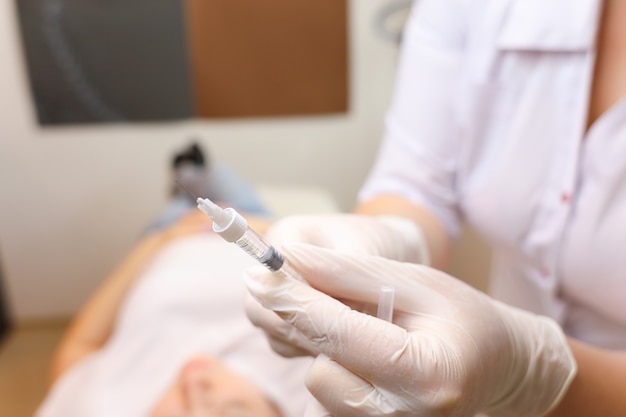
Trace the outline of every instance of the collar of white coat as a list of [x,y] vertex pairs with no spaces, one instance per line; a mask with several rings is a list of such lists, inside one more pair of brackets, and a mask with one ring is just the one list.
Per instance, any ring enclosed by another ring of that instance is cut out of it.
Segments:
[[540,51],[573,51],[588,50],[593,48],[602,4],[602,0],[513,0],[510,4],[506,13],[499,39],[498,44],[501,49]]

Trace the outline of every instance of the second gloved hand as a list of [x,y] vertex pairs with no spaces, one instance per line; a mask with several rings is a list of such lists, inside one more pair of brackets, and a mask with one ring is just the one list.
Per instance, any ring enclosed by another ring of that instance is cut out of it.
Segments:
[[372,216],[353,214],[322,214],[318,215],[302,215],[288,217],[277,222],[271,227],[266,235],[269,241],[278,246],[289,243],[304,243],[332,249],[346,253],[357,254],[376,255],[400,261],[429,264],[429,251],[421,228],[412,220],[398,216]]
[[[277,222],[266,232],[266,237],[272,244],[280,249],[283,244],[295,243],[305,243],[352,254],[376,255],[396,260],[425,264],[429,264],[429,251],[421,228],[412,220],[397,216],[371,216],[352,214],[322,214],[318,215],[301,215],[288,217]],[[272,330],[267,332],[270,344],[276,352],[287,357],[307,355],[317,356],[317,350],[306,339],[302,338],[273,313],[261,307],[256,300],[248,296],[244,302],[248,316],[255,325]]]
[[[534,315],[502,304],[444,273],[419,265],[396,262],[373,256],[353,256],[305,245],[285,246],[285,254],[310,284],[282,278],[261,269],[248,271],[247,284],[252,294],[267,308],[275,312],[317,351],[321,353],[311,368],[306,382],[309,389],[323,407],[334,416],[443,416],[470,417],[483,411],[494,417],[527,417],[543,415],[560,400],[576,371],[576,365],[561,329],[549,318]],[[393,324],[362,313],[350,307],[375,304],[381,285],[392,285],[397,290]]]

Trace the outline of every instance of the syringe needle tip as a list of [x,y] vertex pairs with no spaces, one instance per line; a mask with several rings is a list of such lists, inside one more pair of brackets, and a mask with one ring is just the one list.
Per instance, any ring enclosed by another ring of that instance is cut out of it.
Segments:
[[176,181],[176,184],[186,191],[188,193],[197,200],[199,197],[189,189],[188,188],[178,181]]

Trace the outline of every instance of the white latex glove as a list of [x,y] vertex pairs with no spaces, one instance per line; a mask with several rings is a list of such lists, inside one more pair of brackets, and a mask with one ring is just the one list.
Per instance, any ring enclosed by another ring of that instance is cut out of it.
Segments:
[[[429,264],[429,251],[421,228],[412,220],[397,216],[370,216],[351,214],[322,214],[320,215],[303,215],[288,217],[277,222],[266,233],[267,239],[280,250],[281,245],[296,242],[334,249],[346,253],[381,256],[392,259],[425,264]],[[245,301],[245,307],[249,318],[255,325],[268,329],[267,334],[270,344],[276,352],[287,357],[310,355],[317,356],[316,348],[296,333],[272,312],[265,309],[249,295]]]
[[[279,277],[262,269],[248,270],[246,281],[250,291],[267,308],[273,310],[322,353],[311,368],[305,384],[320,403],[333,416],[473,416],[480,411],[496,417],[542,416],[559,401],[576,372],[576,365],[561,329],[553,320],[504,305],[467,285],[443,273],[421,265],[401,263],[373,256],[353,256],[306,245],[289,245],[282,250],[310,284]],[[393,324],[354,310],[340,301],[375,304],[382,284],[395,286],[396,296]]]
[[398,216],[371,216],[352,214],[322,214],[318,215],[302,215],[288,217],[278,221],[268,230],[266,237],[273,244],[279,247],[288,243],[304,243],[354,254],[376,255],[400,261],[429,264],[429,251],[421,228],[412,220]]

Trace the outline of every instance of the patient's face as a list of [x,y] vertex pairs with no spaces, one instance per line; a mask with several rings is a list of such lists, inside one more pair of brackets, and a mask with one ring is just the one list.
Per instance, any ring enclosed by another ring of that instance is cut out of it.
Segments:
[[175,382],[159,401],[151,412],[150,417],[274,417],[280,417],[279,413],[256,386],[246,379],[233,372],[217,359],[203,356],[193,358],[185,364]]

